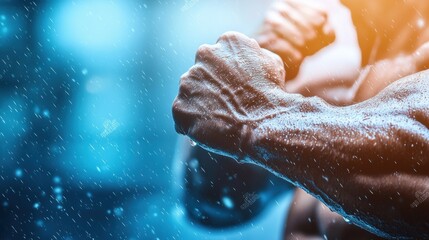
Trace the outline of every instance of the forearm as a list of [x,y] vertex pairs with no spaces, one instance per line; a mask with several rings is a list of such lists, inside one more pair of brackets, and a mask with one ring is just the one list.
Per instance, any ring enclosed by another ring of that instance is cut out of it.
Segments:
[[386,234],[412,237],[415,234],[429,234],[425,222],[429,222],[429,217],[426,213],[429,209],[427,202],[423,202],[418,208],[411,208],[410,204],[416,199],[415,192],[429,192],[429,167],[427,163],[429,159],[429,97],[426,92],[429,87],[429,80],[426,74],[419,74],[400,81],[393,84],[380,94],[366,102],[348,107],[332,107],[318,98],[306,98],[296,102],[294,107],[290,107],[276,114],[271,114],[259,121],[249,140],[246,158],[275,172],[316,196],[334,210],[343,214],[362,226],[368,224],[373,228],[365,227],[372,231],[379,230]]

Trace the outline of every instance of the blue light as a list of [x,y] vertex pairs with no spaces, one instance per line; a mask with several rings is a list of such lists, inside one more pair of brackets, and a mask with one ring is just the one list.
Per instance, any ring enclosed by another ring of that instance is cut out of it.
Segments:
[[41,219],[37,220],[36,219],[35,223],[37,227],[43,227],[44,225],[44,224],[43,220],[39,220]]
[[121,207],[117,207],[119,208],[115,208],[113,211],[114,216],[119,217],[121,217],[123,215],[124,211],[125,210]]
[[50,113],[49,110],[45,109],[43,112],[43,116],[46,118],[49,118],[50,117]]
[[59,184],[61,182],[61,178],[57,176],[56,175],[53,179],[54,183]]
[[234,203],[230,197],[225,196],[222,198],[222,202],[225,207],[229,209],[232,209],[234,207]]
[[62,192],[62,188],[60,187],[55,187],[54,189],[54,193],[57,194],[61,194]]
[[63,199],[62,195],[57,195],[55,198],[57,202],[61,202]]
[[22,169],[16,169],[15,171],[15,175],[17,178],[21,178],[23,176],[23,172]]
[[59,38],[58,40],[66,46],[73,47],[81,50],[84,48],[91,51],[96,50],[109,51],[122,45],[126,44],[132,31],[130,25],[131,20],[123,2],[117,1],[86,0],[82,1],[65,2],[58,14],[58,25],[56,29]]

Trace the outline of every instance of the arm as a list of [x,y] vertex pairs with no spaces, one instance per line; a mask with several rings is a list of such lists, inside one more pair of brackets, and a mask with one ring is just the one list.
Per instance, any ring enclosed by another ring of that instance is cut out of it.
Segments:
[[294,107],[281,110],[274,114],[267,114],[252,130],[250,141],[246,145],[247,160],[263,166],[284,177],[309,192],[337,212],[348,218],[358,225],[372,232],[389,236],[417,237],[422,238],[429,236],[428,221],[429,201],[424,201],[415,209],[411,205],[416,199],[416,192],[424,193],[429,191],[429,96],[427,92],[429,88],[429,76],[426,71],[406,78],[394,83],[377,96],[363,103],[347,107],[332,107],[318,98],[305,98],[296,103]]
[[222,36],[215,46],[204,45],[197,53],[196,64],[188,73],[182,76],[180,90],[173,107],[173,114],[177,131],[190,137],[206,149],[263,166],[311,193],[330,207],[360,226],[379,235],[428,238],[429,201],[422,201],[416,209],[411,207],[417,192],[427,193],[429,182],[429,167],[427,163],[429,154],[429,97],[427,92],[429,81],[427,72],[417,74],[394,83],[377,96],[363,103],[347,107],[334,107],[318,98],[308,98],[284,92],[284,74],[283,63],[278,57],[260,48],[256,42],[238,33],[229,33]]

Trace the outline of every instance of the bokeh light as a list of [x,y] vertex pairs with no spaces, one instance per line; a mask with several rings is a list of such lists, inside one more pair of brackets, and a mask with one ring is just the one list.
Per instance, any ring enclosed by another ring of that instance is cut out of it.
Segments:
[[56,26],[56,31],[59,43],[64,46],[76,49],[80,49],[80,51],[88,51],[93,52],[102,51],[106,53],[120,49],[125,45],[129,45],[133,34],[133,27],[127,11],[127,3],[123,1],[82,0],[78,1],[69,1],[59,4],[57,15],[55,18]]

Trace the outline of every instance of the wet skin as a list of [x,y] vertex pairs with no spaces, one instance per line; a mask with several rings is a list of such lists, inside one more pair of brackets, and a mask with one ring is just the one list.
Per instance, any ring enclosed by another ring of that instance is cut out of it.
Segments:
[[394,82],[378,95],[362,103],[344,107],[335,107],[316,97],[308,98],[284,92],[285,71],[280,57],[259,47],[256,41],[238,33],[227,33],[220,37],[217,45],[204,45],[198,51],[195,65],[181,79],[180,90],[172,108],[177,132],[187,135],[208,150],[232,157],[240,161],[253,163],[268,169],[318,198],[333,210],[340,213],[362,228],[386,237],[421,238],[429,237],[428,201],[422,202],[416,209],[409,206],[415,199],[415,193],[429,191],[429,158],[429,96],[427,92],[429,85],[429,72],[422,72]]
[[[310,79],[303,81],[294,80],[295,84],[287,90],[294,92],[299,92],[307,96],[319,96],[333,104],[340,105],[348,105],[369,99],[391,83],[403,77],[417,72],[427,68],[427,46],[428,34],[423,25],[427,22],[428,4],[424,1],[392,1],[376,0],[352,1],[344,0],[343,2],[351,12],[358,35],[362,56],[362,64],[364,68],[358,81],[342,79],[338,79],[336,83],[342,83],[344,90],[340,92],[332,88],[336,84],[332,83],[333,79],[329,78],[324,81]],[[330,239],[379,239],[375,236],[346,222],[341,216],[331,211],[321,202],[307,194],[303,190],[297,189],[287,221],[285,239],[323,239],[323,235]],[[379,36],[379,41],[376,53],[374,50],[375,40]],[[316,72],[312,78],[321,78]],[[368,59],[372,53],[372,63]],[[349,81],[353,85],[346,85]],[[422,25],[418,26],[419,21]]]
[[[352,11],[352,13],[369,4],[366,8],[370,10],[365,17],[372,20],[370,25],[366,22],[355,15],[354,19],[357,29],[363,56],[363,65],[367,62],[366,57],[369,53],[374,42],[373,32],[376,26],[383,31],[382,46],[375,57],[376,62],[367,67],[369,74],[363,81],[359,82],[359,87],[342,93],[345,97],[341,98],[337,91],[335,98],[342,99],[342,102],[333,102],[329,95],[324,96],[324,92],[310,91],[312,85],[307,83],[301,88],[309,92],[300,92],[306,95],[318,95],[335,104],[349,104],[367,99],[373,96],[383,88],[399,78],[427,68],[425,66],[427,47],[419,45],[427,38],[412,24],[408,24],[405,28],[401,28],[402,38],[390,35],[396,33],[389,30],[388,24],[393,25],[388,21],[399,15],[394,12],[401,10],[400,16],[403,23],[417,23],[415,11],[401,1],[389,2],[391,6],[402,5],[390,9],[390,18],[386,17],[375,20],[367,15],[376,14],[382,9],[385,14],[387,12],[381,1],[361,1],[357,2],[349,1],[348,6]],[[284,62],[287,69],[289,79],[296,74],[297,68],[304,58],[312,54],[332,41],[332,34],[326,24],[326,15],[319,9],[306,5],[300,6],[297,1],[278,1],[269,12],[257,39],[260,45],[278,54]],[[351,235],[355,239],[359,238],[363,239],[376,238],[368,233],[345,222],[341,216],[332,212],[316,199],[298,189],[288,220],[286,238],[301,239],[305,238],[314,239],[321,238],[324,234],[330,239],[344,239]],[[424,11],[424,2],[418,1],[412,6],[418,6],[419,11]],[[309,49],[302,49],[303,44]],[[317,21],[309,21],[305,19],[312,19]],[[416,51],[414,46],[420,46]],[[289,35],[283,34],[289,31]],[[399,39],[392,42],[391,39]],[[294,30],[292,24],[296,25]],[[312,44],[318,42],[323,44]]]

